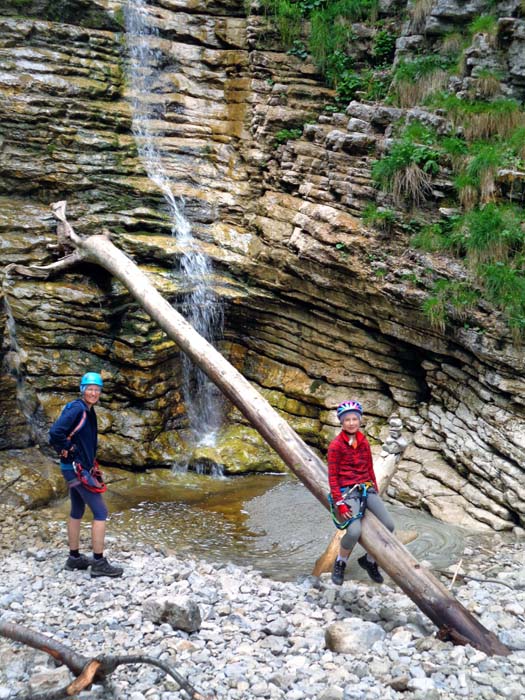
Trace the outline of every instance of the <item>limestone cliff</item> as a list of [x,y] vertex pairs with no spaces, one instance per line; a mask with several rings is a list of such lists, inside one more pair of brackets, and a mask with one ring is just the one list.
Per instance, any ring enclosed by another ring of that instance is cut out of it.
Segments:
[[[386,233],[364,224],[361,214],[369,201],[384,202],[371,181],[371,164],[385,148],[401,109],[356,100],[335,113],[322,110],[333,96],[311,63],[284,52],[275,31],[257,4],[220,0],[158,0],[149,4],[149,20],[157,31],[152,37],[162,70],[155,99],[159,106],[154,130],[163,165],[203,248],[214,264],[213,288],[225,303],[225,331],[220,349],[312,445],[323,452],[335,429],[333,408],[344,398],[357,397],[365,404],[368,434],[380,437],[391,414],[403,417],[410,443],[391,494],[455,522],[509,529],[525,520],[525,420],[522,346],[514,341],[500,314],[481,300],[468,322],[453,317],[443,329],[432,327],[421,307],[435,278],[464,275],[462,265],[441,254],[424,254],[409,248],[409,233],[399,220]],[[48,203],[67,198],[70,219],[81,234],[110,230],[114,242],[134,257],[175,305],[181,301],[185,284],[173,270],[180,256],[162,192],[145,174],[131,129],[131,87],[127,77],[128,50],[120,1],[12,0],[0,8],[0,194],[1,263],[47,263],[56,255],[46,247],[56,239]],[[4,282],[2,399],[0,449],[6,451],[41,444],[66,395],[75,393],[79,376],[88,369],[102,370],[107,389],[99,414],[102,434],[101,462],[137,468],[215,460],[232,472],[240,468],[275,470],[283,467],[233,409],[217,450],[188,446],[178,351],[106,273],[87,267],[46,282],[7,277]],[[397,44],[399,56],[444,33],[450,24],[469,22],[484,3],[437,0],[416,30],[406,23]],[[497,3],[510,41],[494,55],[506,71],[508,91],[521,100],[525,89],[524,26],[515,2]],[[433,201],[424,205],[430,218],[450,184],[445,176],[434,183]],[[276,133],[301,126],[302,137],[278,145]],[[384,17],[401,4],[382,2]],[[363,53],[367,51],[366,32],[361,32]]]

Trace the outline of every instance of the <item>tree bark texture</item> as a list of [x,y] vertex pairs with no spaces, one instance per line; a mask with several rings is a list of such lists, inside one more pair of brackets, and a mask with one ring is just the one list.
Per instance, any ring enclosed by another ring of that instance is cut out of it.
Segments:
[[[61,226],[61,234],[69,239],[84,258],[103,267],[122,282],[139,304],[220,389],[258,431],[265,440],[279,455],[290,469],[323,505],[328,508],[327,493],[328,487],[326,466],[250,383],[165,300],[134,262],[114,245],[107,236],[94,235],[84,239],[77,235],[66,220],[64,201],[51,206]],[[502,644],[496,636],[481,625],[473,617],[428,570],[422,568],[406,548],[391,535],[370,511],[362,521],[361,544],[401,588],[439,628],[447,628],[453,640],[467,639],[469,643],[488,654],[510,654],[509,649]]]

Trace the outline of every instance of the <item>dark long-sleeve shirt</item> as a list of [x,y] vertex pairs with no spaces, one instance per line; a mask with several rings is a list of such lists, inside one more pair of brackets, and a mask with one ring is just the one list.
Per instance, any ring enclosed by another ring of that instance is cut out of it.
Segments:
[[[70,450],[74,446],[73,452],[67,457],[61,457],[61,462],[66,468],[71,465],[73,460],[80,463],[84,467],[91,470],[96,456],[98,437],[97,426],[97,420],[94,408],[89,409],[82,399],[76,399],[65,406],[61,414],[49,431],[49,442],[59,454],[64,450]],[[69,438],[72,432],[79,424],[84,417],[81,427]]]
[[328,475],[330,491],[334,502],[339,502],[342,498],[341,488],[371,481],[377,490],[377,483],[374,471],[371,450],[367,439],[361,431],[356,432],[356,445],[352,446],[349,442],[349,435],[342,430],[330,444],[328,450]]

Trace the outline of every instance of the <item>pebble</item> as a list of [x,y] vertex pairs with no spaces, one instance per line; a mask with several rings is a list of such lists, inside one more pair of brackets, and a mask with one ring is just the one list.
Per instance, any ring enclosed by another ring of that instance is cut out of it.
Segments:
[[[169,665],[203,695],[226,700],[265,698],[272,700],[448,700],[479,697],[483,700],[521,699],[525,666],[525,637],[522,630],[525,595],[521,573],[524,561],[520,543],[490,553],[472,547],[463,563],[467,577],[453,588],[457,599],[512,649],[508,657],[491,657],[469,646],[456,646],[436,639],[436,628],[392,581],[380,586],[348,580],[342,587],[335,587],[327,574],[319,579],[306,575],[296,582],[279,582],[264,578],[250,568],[182,559],[136,542],[109,541],[108,559],[124,566],[122,579],[91,579],[88,571],[65,572],[65,525],[39,519],[38,513],[1,505],[0,510],[0,619],[44,633],[85,656],[141,654]],[[0,636],[0,700],[13,700],[28,694],[31,689],[59,688],[74,678],[65,666],[58,671],[51,656]],[[118,667],[104,685],[96,685],[78,697],[93,700],[180,700],[187,697],[175,680],[154,665],[136,664]],[[191,626],[180,615],[167,617],[166,604],[171,610],[176,604],[193,617]],[[351,652],[343,653],[337,647],[338,634]],[[468,581],[468,572],[493,581]],[[11,542],[14,524],[17,532],[16,543]],[[147,614],[154,607],[159,616]],[[494,584],[496,578],[508,585]]]

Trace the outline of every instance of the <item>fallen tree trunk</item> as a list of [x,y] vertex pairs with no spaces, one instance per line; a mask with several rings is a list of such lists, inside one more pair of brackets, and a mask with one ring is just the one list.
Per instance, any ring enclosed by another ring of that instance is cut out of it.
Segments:
[[[84,239],[77,235],[66,220],[65,202],[57,202],[52,208],[59,222],[61,236],[71,242],[84,260],[96,263],[106,269],[123,283],[139,304],[220,389],[241,412],[318,500],[327,508],[327,474],[325,464],[299,437],[252,385],[164,299],[134,262],[112,244],[107,236],[95,235]],[[362,523],[361,544],[400,587],[443,632],[456,642],[469,643],[488,654],[509,654],[510,650],[493,634],[476,621],[470,613],[454,599],[447,589],[419,564],[395,537],[386,530],[372,513],[368,512]]]

